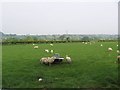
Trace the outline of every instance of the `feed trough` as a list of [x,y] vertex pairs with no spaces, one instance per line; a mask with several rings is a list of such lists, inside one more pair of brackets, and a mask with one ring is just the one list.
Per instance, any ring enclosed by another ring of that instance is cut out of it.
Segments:
[[55,59],[53,63],[54,64],[60,63],[65,59],[59,56],[61,55],[57,53],[54,55]]

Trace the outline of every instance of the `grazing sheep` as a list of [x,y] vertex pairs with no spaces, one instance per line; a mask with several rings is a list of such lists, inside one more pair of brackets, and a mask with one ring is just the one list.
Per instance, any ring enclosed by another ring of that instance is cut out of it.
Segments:
[[44,64],[42,63],[47,64],[50,66],[53,62],[54,62],[55,58],[56,57],[44,57],[40,59],[41,64]]
[[108,51],[113,51],[113,49],[112,48],[108,48]]
[[45,52],[49,53],[49,50],[47,49],[45,49]]
[[52,53],[55,51],[51,50],[49,51]]
[[87,44],[87,43],[88,42],[84,43]]
[[102,47],[104,45],[101,44],[100,46]]
[[68,55],[66,55],[66,59],[67,63],[71,63],[71,59],[72,58],[68,57]]
[[117,53],[120,54],[120,51],[118,50],[117,49]]
[[43,64],[48,64],[48,58],[46,57],[44,57],[40,59],[41,64],[42,64],[45,63]]
[[48,57],[48,63],[50,67],[53,62],[54,62],[55,58],[56,57]]
[[34,43],[33,45],[35,45]]
[[34,46],[34,49],[38,49],[38,46]]
[[117,46],[118,48],[118,45]]
[[53,44],[50,44],[50,46],[53,46]]

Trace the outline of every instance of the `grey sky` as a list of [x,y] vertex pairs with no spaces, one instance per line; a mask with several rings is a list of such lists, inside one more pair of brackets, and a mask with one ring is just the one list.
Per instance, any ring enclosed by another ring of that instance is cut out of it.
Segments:
[[[117,9],[118,11],[117,3],[115,2],[76,2],[78,1],[74,2],[49,2],[45,1],[47,2],[6,2],[2,3],[2,31],[5,33],[27,34],[62,34],[66,33],[66,31],[71,34],[117,34],[118,32],[118,14]],[[94,0],[90,0],[92,1]]]

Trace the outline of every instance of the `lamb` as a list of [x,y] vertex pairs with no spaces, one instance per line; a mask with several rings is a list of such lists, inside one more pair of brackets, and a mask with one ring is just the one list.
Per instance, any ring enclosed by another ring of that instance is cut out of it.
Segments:
[[38,49],[38,46],[34,46],[34,49]]
[[72,62],[70,57],[67,56],[69,55],[66,55],[66,59],[67,63],[71,63]]
[[108,51],[113,51],[113,49],[112,48],[108,48]]

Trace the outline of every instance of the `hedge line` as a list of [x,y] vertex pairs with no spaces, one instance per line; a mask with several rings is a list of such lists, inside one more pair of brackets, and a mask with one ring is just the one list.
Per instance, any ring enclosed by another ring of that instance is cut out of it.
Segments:
[[[73,40],[75,41],[18,41],[14,42],[16,41],[12,42],[14,41],[9,42],[11,41],[7,42],[0,42],[3,44],[26,44],[39,43],[61,43],[74,42],[91,42],[89,41],[83,41],[75,40],[77,41]],[[99,40],[96,42],[118,42],[118,40]]]

